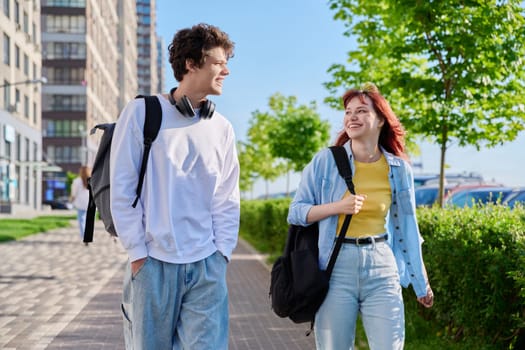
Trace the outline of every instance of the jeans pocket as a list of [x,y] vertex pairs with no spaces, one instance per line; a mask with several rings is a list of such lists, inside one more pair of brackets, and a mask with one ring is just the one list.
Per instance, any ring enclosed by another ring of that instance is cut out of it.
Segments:
[[134,273],[136,274],[131,273],[131,279],[134,280],[139,276],[144,269],[146,265],[147,264],[148,264],[150,259],[148,255],[144,261],[144,262],[140,268]]

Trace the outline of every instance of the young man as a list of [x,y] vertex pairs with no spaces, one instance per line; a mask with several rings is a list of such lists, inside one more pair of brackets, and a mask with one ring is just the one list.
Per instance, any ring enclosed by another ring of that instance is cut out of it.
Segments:
[[226,33],[211,25],[200,24],[176,33],[169,47],[170,62],[179,85],[168,94],[158,95],[163,113],[161,128],[156,140],[152,144],[141,196],[135,209],[131,205],[135,199],[143,148],[143,127],[145,116],[145,99],[135,99],[126,106],[119,117],[113,137],[110,164],[112,217],[121,242],[128,254],[130,262],[124,278],[123,306],[126,349],[228,349],[228,295],[226,283],[226,265],[237,242],[239,223],[240,199],[238,186],[239,168],[232,125],[220,114],[214,111],[213,103],[206,99],[207,95],[221,95],[223,81],[229,73],[227,62],[233,55],[234,45]]

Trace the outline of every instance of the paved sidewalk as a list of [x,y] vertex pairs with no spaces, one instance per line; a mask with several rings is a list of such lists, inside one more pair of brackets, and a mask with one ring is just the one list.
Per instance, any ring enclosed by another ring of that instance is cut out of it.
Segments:
[[[0,267],[0,349],[9,350],[18,349],[78,349],[116,350],[124,349],[120,308],[120,297],[123,268],[126,261],[126,255],[119,243],[115,243],[110,236],[98,225],[93,243],[86,247],[79,240],[77,229],[74,227],[31,236],[19,241],[0,244],[0,256],[2,260]],[[270,308],[268,296],[269,270],[260,256],[245,243],[240,241],[228,270],[228,283],[230,295],[230,350],[315,349],[313,334],[306,338],[307,323],[298,325],[274,315]]]

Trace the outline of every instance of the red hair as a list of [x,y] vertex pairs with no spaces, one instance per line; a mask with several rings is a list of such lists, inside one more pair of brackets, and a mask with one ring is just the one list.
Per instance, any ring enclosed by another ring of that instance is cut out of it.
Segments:
[[[350,89],[343,95],[342,99],[344,107],[354,98],[359,98],[361,102],[365,103],[365,97],[369,98],[375,111],[379,117],[383,118],[385,122],[381,130],[378,143],[387,151],[408,161],[408,157],[405,152],[405,146],[404,137],[405,133],[404,128],[386,100],[379,92],[376,86],[368,82],[362,90],[354,89]],[[350,139],[344,129],[338,133],[335,143],[336,147],[344,144]]]

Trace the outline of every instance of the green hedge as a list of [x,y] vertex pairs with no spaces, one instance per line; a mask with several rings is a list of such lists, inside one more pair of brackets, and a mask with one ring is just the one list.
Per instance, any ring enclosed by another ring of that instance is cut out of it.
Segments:
[[259,252],[266,253],[274,257],[282,252],[284,248],[286,238],[287,228],[286,220],[290,199],[276,199],[274,200],[261,200],[243,201],[241,205],[240,235],[256,248]]
[[525,209],[519,207],[514,210],[501,206],[488,205],[484,207],[446,210],[436,209],[418,209],[418,217],[420,230],[425,240],[423,247],[426,265],[436,297],[436,304],[424,315],[435,321],[441,328],[440,336],[450,337],[459,342],[475,338],[483,339],[487,349],[507,349],[519,338],[525,335]]
[[[407,328],[407,340],[417,338],[421,345],[407,344],[407,349],[432,349],[421,344],[440,344],[441,348],[460,349],[518,349],[517,340],[525,338],[525,208],[509,209],[505,207],[490,205],[482,208],[450,209],[431,208],[419,209],[417,213],[421,233],[425,240],[423,247],[425,262],[436,298],[434,307],[428,310],[420,307],[411,288],[404,290]],[[242,202],[240,235],[260,251],[274,257],[280,255],[284,247],[287,229],[286,218],[290,199]]]

